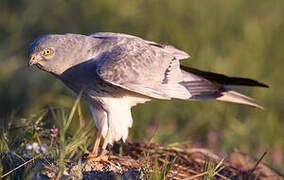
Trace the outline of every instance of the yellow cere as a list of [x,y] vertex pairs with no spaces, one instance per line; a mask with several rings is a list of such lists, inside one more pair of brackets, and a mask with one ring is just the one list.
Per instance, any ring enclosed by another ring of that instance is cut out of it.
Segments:
[[46,57],[47,56],[51,54],[52,52],[52,50],[48,48],[44,50],[43,53]]

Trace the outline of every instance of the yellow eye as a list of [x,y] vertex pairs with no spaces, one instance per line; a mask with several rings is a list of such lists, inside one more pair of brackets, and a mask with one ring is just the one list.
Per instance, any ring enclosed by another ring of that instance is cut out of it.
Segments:
[[52,54],[52,50],[48,48],[44,50],[43,53],[46,57],[47,56],[51,54]]

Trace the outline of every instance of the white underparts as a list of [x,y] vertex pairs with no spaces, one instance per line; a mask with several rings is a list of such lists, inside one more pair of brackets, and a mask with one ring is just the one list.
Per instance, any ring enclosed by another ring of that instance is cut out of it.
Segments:
[[[151,99],[132,96],[125,96],[120,98],[108,97],[103,97],[101,98],[103,102],[105,110],[99,109],[95,109],[91,104],[90,107],[95,123],[98,129],[101,127],[101,123],[102,123],[104,119],[105,121],[103,125],[102,136],[105,138],[108,129],[109,127],[111,131],[109,141],[110,144],[113,144],[114,141],[119,141],[121,138],[124,142],[127,139],[128,135],[128,128],[132,127],[132,121],[133,123],[131,112],[131,107],[134,106],[139,103],[143,103],[150,100]],[[92,97],[92,93],[90,91],[89,95]]]

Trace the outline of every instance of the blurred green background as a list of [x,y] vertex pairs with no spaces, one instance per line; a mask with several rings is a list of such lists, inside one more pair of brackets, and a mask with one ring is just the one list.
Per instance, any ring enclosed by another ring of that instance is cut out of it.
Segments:
[[[71,108],[76,96],[54,77],[35,68],[27,68],[27,54],[28,44],[41,35],[51,33],[80,33],[85,34],[102,31],[117,32],[125,33],[139,36],[148,40],[170,44],[189,53],[193,57],[182,62],[197,68],[230,75],[254,78],[270,85],[271,89],[255,88],[235,88],[242,92],[255,98],[257,102],[265,107],[263,111],[246,106],[214,101],[188,102],[176,100],[170,101],[162,101],[156,100],[133,108],[134,126],[130,131],[129,139],[140,140],[153,136],[154,141],[167,144],[186,141],[190,142],[196,146],[207,147],[225,152],[236,150],[249,154],[254,157],[260,157],[264,151],[268,151],[265,161],[280,171],[284,171],[283,159],[284,143],[284,123],[282,119],[284,111],[284,83],[283,79],[284,57],[284,0],[229,0],[181,0],[177,1],[169,0],[102,0],[98,1],[86,0],[82,1],[76,0],[0,0],[0,119],[2,125],[8,121],[30,116],[48,106],[57,107],[61,106]],[[91,120],[91,115],[86,104],[82,103],[86,120]],[[47,117],[44,121],[50,121]]]

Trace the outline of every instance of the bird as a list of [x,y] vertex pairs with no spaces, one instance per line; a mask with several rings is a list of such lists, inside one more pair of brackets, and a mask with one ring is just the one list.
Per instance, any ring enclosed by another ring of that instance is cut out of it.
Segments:
[[[100,161],[107,160],[106,149],[107,145],[115,142],[121,140],[125,141],[128,136],[128,130],[132,127],[133,121],[131,113],[131,108],[137,104],[144,103],[153,99],[158,99],[169,100],[173,99],[192,100],[217,100],[243,104],[262,109],[263,107],[255,103],[252,98],[246,96],[233,90],[229,85],[249,86],[268,87],[268,85],[249,78],[231,77],[221,74],[200,70],[180,64],[180,60],[190,58],[189,54],[172,46],[145,40],[137,36],[120,33],[104,32],[99,32],[91,34],[52,34],[42,35],[29,44],[28,56],[29,60],[29,66],[35,66],[44,71],[50,73],[62,81],[65,85],[76,93],[80,95],[83,100],[88,103],[96,126],[98,130],[92,151],[87,158],[93,161]],[[100,148],[100,142],[103,137],[105,140]]]

